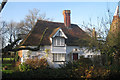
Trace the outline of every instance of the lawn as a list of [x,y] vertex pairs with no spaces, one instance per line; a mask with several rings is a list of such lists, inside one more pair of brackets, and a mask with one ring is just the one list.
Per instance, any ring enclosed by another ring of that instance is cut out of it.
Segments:
[[[3,57],[3,61],[10,61],[15,59],[13,58],[4,58]],[[1,61],[2,59],[2,58],[0,58]]]
[[[2,66],[2,72],[5,73],[10,73],[14,72],[15,68],[14,64],[15,64],[13,60],[15,59],[13,58],[3,58]],[[3,69],[6,65],[7,67],[6,71],[5,69],[4,71]]]

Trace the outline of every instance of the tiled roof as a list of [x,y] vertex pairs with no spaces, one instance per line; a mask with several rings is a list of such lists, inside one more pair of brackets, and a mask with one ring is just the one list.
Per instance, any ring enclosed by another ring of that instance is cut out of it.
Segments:
[[66,44],[69,45],[73,46],[81,44],[83,44],[78,41],[82,39],[87,39],[89,37],[79,26],[75,24],[71,24],[71,27],[70,28],[66,28],[64,25],[64,23],[60,23],[56,22],[46,21],[38,20],[35,26],[34,27],[25,38],[21,43],[21,45],[26,46],[37,46],[39,43],[43,32],[47,27],[48,29],[46,32],[41,44],[44,45],[51,45],[50,38],[50,36],[54,34],[54,31],[55,33],[57,29],[61,28],[65,34],[68,38],[66,41]]

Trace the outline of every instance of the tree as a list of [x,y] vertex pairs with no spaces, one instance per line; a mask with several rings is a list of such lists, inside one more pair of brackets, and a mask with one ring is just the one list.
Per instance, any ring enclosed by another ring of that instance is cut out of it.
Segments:
[[15,48],[15,46],[20,39],[21,41],[21,38],[16,39],[15,41],[10,44],[9,44],[4,48],[2,50],[3,53],[6,53],[10,51],[15,52],[21,50],[28,50],[35,51],[39,50],[40,46],[41,46],[41,42],[43,39],[46,32],[48,28],[46,28],[43,33],[39,43],[38,42],[38,46],[34,48],[29,47],[21,48],[19,47],[21,46],[16,46]]
[[0,22],[0,26],[1,24],[0,29],[0,36],[2,40],[1,39],[2,43],[1,41],[2,47],[2,48],[5,47],[6,43],[5,44],[6,40],[5,35],[7,33],[8,29],[6,28],[7,24],[5,21],[1,21],[3,22]]
[[[112,63],[113,65],[115,61],[117,64],[114,64],[117,65],[120,60],[120,35],[119,37],[120,33],[120,27],[119,29],[120,23],[120,19],[119,14],[112,16],[113,15],[110,11],[110,9],[107,10],[108,13],[106,17],[104,18],[102,18],[97,21],[98,22],[98,26],[97,24],[96,27],[99,27],[97,31],[97,36],[98,34],[100,38],[101,37],[106,40],[99,40],[99,37],[96,42],[94,39],[90,39],[89,42],[90,40],[90,44],[87,46],[91,49],[95,46],[96,51],[97,50],[100,50],[102,56],[103,55],[104,55],[106,59],[106,64],[112,65]],[[91,26],[95,26],[94,25],[93,25],[90,23],[86,24],[88,25],[82,25],[84,26],[90,30],[91,32],[92,30],[87,27]]]
[[44,13],[40,13],[40,10],[39,10],[35,8],[33,10],[29,10],[29,15],[28,13],[25,17],[25,20],[21,21],[19,24],[21,32],[26,34],[27,33],[34,27],[37,20],[44,20],[48,21],[53,19],[47,18],[46,19],[46,14]]
[[34,27],[36,22],[38,19],[41,20],[51,20],[53,19],[46,18],[45,12],[44,14],[39,14],[40,11],[37,9],[32,9],[34,10],[29,10],[29,14],[27,16],[26,14],[25,20],[23,20],[19,23],[18,23],[11,21],[8,25],[7,23],[6,29],[7,33],[6,31],[5,35],[7,38],[6,43],[8,43],[8,45],[1,49],[3,53],[5,53],[11,51],[15,52],[21,50],[30,50],[35,51],[39,50],[40,46],[41,46],[41,42],[43,38],[45,33],[47,30],[47,28],[45,29],[41,38],[39,45],[35,48],[25,47],[27,48],[22,48],[18,47],[21,45],[18,45],[19,41],[22,40],[22,37],[19,37],[20,34],[25,34],[25,35],[29,33],[30,30]]

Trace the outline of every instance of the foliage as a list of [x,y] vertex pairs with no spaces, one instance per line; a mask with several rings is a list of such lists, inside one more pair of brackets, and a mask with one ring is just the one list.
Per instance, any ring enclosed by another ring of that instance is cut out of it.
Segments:
[[[96,66],[100,66],[102,63],[101,58],[103,57],[100,55],[94,55],[92,59],[93,64]],[[103,60],[104,60],[104,59],[103,58]]]
[[19,70],[23,72],[25,71],[29,71],[30,70],[30,66],[25,64],[25,63],[19,65]]
[[17,62],[19,58],[18,53],[16,53],[15,58],[15,62]]
[[[120,70],[120,65],[118,64],[114,61],[114,65],[100,65],[102,66],[98,65],[94,65],[94,63],[90,60],[92,59],[87,58],[87,59],[80,57],[82,58],[77,61],[69,62],[68,62],[64,65],[59,68],[43,68],[43,67],[38,68],[34,69],[36,68],[31,68],[31,66],[24,63],[20,65],[23,67],[21,69],[23,70],[19,72],[17,71],[18,72],[7,73],[3,72],[3,79],[8,79],[17,78],[21,79],[24,78],[31,79],[35,78],[33,79],[46,78],[67,78],[72,79],[70,78],[85,79],[99,79],[103,80],[108,79],[114,79],[119,78]],[[30,60],[29,63],[30,65]],[[115,76],[117,77],[114,77]]]
[[[2,26],[0,28],[2,32],[0,33],[3,35],[2,38],[2,49],[0,51],[2,51],[2,53],[6,53],[10,51],[11,51],[15,52],[19,50],[24,50],[22,49],[27,50],[33,50],[35,51],[39,49],[37,48],[38,49],[33,49],[29,47],[25,48],[20,48],[18,49],[21,38],[22,40],[26,35],[26,34],[30,32],[35,25],[37,20],[44,20],[48,21],[49,20],[53,20],[49,18],[46,18],[46,17],[45,13],[41,14],[40,10],[36,9],[32,9],[34,10],[29,10],[29,14],[26,15],[24,19],[25,20],[23,20],[20,22],[19,23],[17,22],[12,21],[8,23],[8,22],[3,21],[1,24]],[[44,35],[46,30],[45,30],[39,44],[40,44],[42,39]]]
[[64,74],[68,75],[67,76],[67,78],[82,78],[86,79],[95,78],[93,79],[98,78],[104,79],[109,77],[108,76],[110,75],[110,70],[105,68],[106,67],[100,66],[95,66],[90,59],[86,58],[82,58],[77,61],[69,62],[64,66],[63,65],[60,69],[64,70]]
[[[12,60],[13,62],[14,58],[3,58],[4,61],[8,61]],[[1,57],[0,59],[1,61]]]
[[[1,65],[0,67],[2,67],[2,71],[2,72],[7,74],[8,73],[13,73],[15,70],[14,63],[13,59],[14,61],[14,58],[3,58],[2,66]],[[7,69],[3,69],[6,67],[7,67]]]
[[48,64],[46,59],[45,58],[41,58],[41,59],[36,58],[34,59],[28,59],[24,62],[26,63],[21,64],[19,67],[20,71],[26,71],[40,69],[44,69],[48,68],[49,65]]
[[50,50],[50,49],[45,49],[46,56],[47,58]]

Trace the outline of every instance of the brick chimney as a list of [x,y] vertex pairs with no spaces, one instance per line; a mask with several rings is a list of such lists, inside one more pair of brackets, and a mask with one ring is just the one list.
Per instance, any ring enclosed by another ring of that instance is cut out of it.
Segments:
[[64,19],[64,23],[65,27],[69,28],[70,26],[71,28],[70,16],[70,12],[71,14],[70,10],[65,10],[63,11]]

